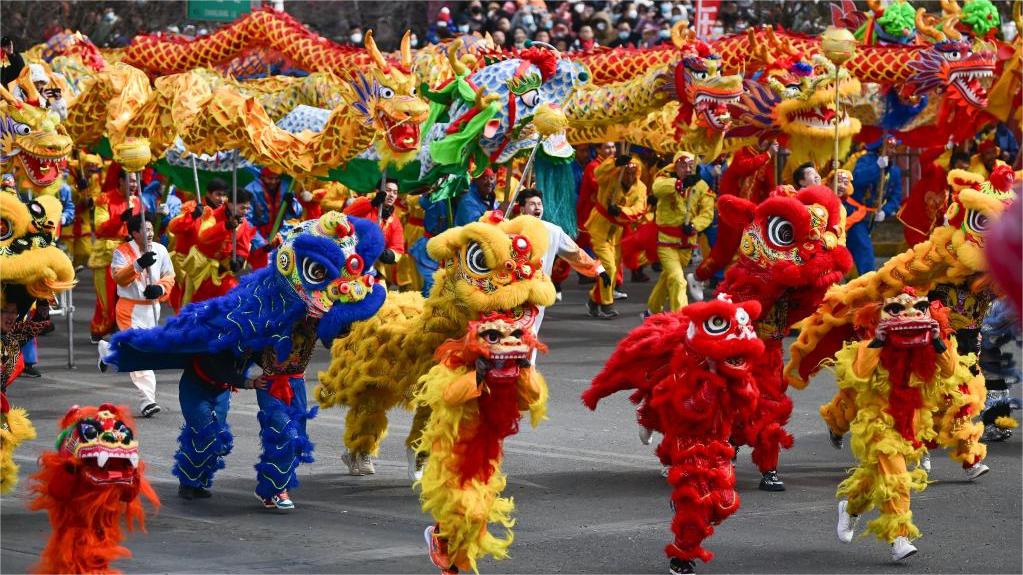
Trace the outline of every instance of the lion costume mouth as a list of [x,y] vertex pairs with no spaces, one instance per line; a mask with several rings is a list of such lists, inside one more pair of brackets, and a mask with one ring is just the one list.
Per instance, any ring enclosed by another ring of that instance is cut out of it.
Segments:
[[932,319],[924,320],[897,320],[884,322],[886,338],[893,346],[907,348],[922,347],[930,344],[935,323]]
[[87,480],[96,485],[108,485],[119,484],[130,485],[134,483],[139,462],[139,453],[137,448],[133,447],[124,448],[118,447],[113,448],[101,445],[81,448],[76,455],[82,461],[82,471]]

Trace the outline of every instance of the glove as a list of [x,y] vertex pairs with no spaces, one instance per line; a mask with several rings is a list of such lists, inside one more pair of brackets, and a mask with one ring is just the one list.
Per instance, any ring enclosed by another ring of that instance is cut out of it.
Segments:
[[163,287],[154,284],[148,286],[144,289],[143,294],[146,299],[153,300],[157,299],[163,295],[164,291]]
[[619,155],[615,157],[615,166],[619,167],[623,167],[628,165],[632,161],[631,156],[622,154],[624,155]]
[[300,197],[301,201],[307,203],[311,202],[313,199],[313,194],[310,192],[305,190],[301,192]]
[[192,212],[192,218],[197,220],[197,219],[201,218],[205,210],[203,205],[201,203],[197,202],[195,207]]
[[700,176],[696,174],[691,174],[686,176],[683,180],[683,186],[688,188],[693,186],[700,181]]
[[877,164],[879,168],[884,169],[888,167],[889,165],[889,158],[886,156],[879,156],[877,160]]
[[607,209],[608,213],[613,217],[618,217],[622,214],[622,210],[618,206],[614,204],[610,204]]
[[878,210],[875,214],[874,218],[875,222],[879,223],[884,221],[886,217],[886,213],[882,210]]
[[151,266],[155,263],[156,259],[156,254],[152,251],[148,251],[141,255],[136,262],[139,268],[145,269]]
[[385,249],[378,258],[381,263],[388,264],[392,264],[396,263],[396,255],[393,251],[389,249]]
[[384,206],[381,211],[381,221],[386,220],[391,217],[394,211],[394,206]]
[[134,211],[130,209],[126,209],[121,213],[119,217],[122,222],[127,223],[132,216]]
[[690,224],[685,224],[681,226],[681,229],[684,235],[690,236],[694,235],[695,231],[695,228]]
[[371,205],[375,208],[379,208],[384,203],[386,196],[386,192],[380,191],[375,194],[371,200]]
[[600,281],[605,288],[610,287],[612,283],[612,279],[607,271],[601,271],[599,274]]
[[293,193],[289,191],[283,195],[282,204],[290,208],[293,202],[295,197]]
[[239,257],[235,257],[230,261],[229,266],[230,269],[233,274],[237,274],[243,269],[245,262],[244,258]]
[[240,223],[240,218],[233,214],[228,213],[224,223],[226,230],[234,230]]
[[83,191],[87,189],[89,184],[89,179],[82,177],[77,178],[77,187],[79,191]]

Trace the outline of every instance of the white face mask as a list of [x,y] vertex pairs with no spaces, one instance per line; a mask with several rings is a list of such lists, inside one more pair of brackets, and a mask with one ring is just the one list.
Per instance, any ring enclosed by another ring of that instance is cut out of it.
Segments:
[[410,42],[411,47],[415,48],[416,47],[418,46],[418,38],[414,37],[411,37]]
[[356,44],[361,44],[363,39],[363,35],[360,33],[355,33],[350,36],[350,39],[351,43]]
[[573,8],[575,12],[580,13],[584,11],[585,7],[583,4],[579,3],[575,4]]
[[630,36],[630,32],[625,31],[621,31],[618,33],[618,37],[623,40],[627,40]]
[[626,17],[629,19],[635,20],[638,16],[638,12],[634,10],[631,10],[626,13]]
[[667,39],[671,37],[671,34],[669,30],[660,30],[658,33],[658,37],[662,39]]

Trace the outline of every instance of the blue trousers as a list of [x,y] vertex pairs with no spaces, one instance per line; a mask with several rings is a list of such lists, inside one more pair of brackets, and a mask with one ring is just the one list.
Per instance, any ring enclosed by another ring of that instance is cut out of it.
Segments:
[[874,250],[867,221],[860,221],[854,225],[847,231],[846,242],[846,246],[851,253],[853,259],[859,275],[874,271],[876,266]]
[[224,457],[232,450],[233,440],[227,420],[230,403],[230,390],[217,390],[200,380],[191,369],[185,369],[179,383],[179,402],[185,421],[179,436],[179,448],[175,455],[175,464],[172,471],[182,485],[207,489],[211,487],[216,471],[224,467]]
[[301,463],[309,463],[313,461],[312,453],[314,446],[309,440],[306,431],[306,421],[315,417],[318,407],[306,411],[307,403],[304,377],[291,377],[288,382],[293,394],[290,405],[271,395],[270,390],[257,390],[257,399],[260,410],[258,414],[263,448],[259,461],[255,466],[257,477],[256,493],[263,498],[268,498],[285,490],[297,487],[299,483],[295,472]]
[[37,338],[32,338],[24,343],[21,350],[23,361],[26,365],[32,365],[36,364],[38,360],[37,351]]

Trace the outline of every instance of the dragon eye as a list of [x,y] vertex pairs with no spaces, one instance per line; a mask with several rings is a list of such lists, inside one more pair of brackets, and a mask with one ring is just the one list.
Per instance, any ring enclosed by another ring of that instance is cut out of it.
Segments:
[[795,241],[795,232],[792,223],[782,217],[774,216],[768,219],[767,228],[767,239],[773,244],[780,247],[786,247],[792,245]]
[[727,319],[721,316],[712,316],[704,321],[703,327],[705,332],[711,335],[720,335],[728,331],[731,326],[731,322]]
[[327,274],[327,270],[324,265],[310,258],[305,258],[302,263],[301,273],[303,278],[307,283],[316,284],[323,282],[326,278]]
[[380,97],[385,99],[389,99],[393,98],[395,94],[393,89],[386,87],[382,87],[379,92]]
[[481,334],[484,340],[491,344],[499,342],[501,338],[501,334],[496,330],[491,329],[485,331]]
[[693,71],[692,74],[693,78],[697,80],[705,80],[709,77],[709,73],[705,71]]
[[30,134],[31,129],[28,125],[20,123],[15,122],[13,127],[16,134],[22,136]]
[[525,104],[530,107],[535,107],[539,102],[539,95],[537,90],[531,90],[520,96]]
[[116,430],[123,436],[121,442],[126,445],[131,443],[133,436],[133,432],[124,422],[118,421],[115,425]]
[[956,61],[960,60],[962,56],[961,52],[957,50],[947,52],[943,52],[944,57],[948,60],[952,61]]
[[465,258],[465,264],[472,273],[479,275],[484,275],[489,273],[490,269],[487,264],[485,252],[478,242],[471,242],[466,249]]
[[974,232],[979,233],[984,233],[988,228],[990,223],[990,219],[982,213],[974,210],[968,210],[965,222],[968,228]]
[[416,96],[417,94],[417,90],[414,86],[410,88],[409,94],[412,96]]

